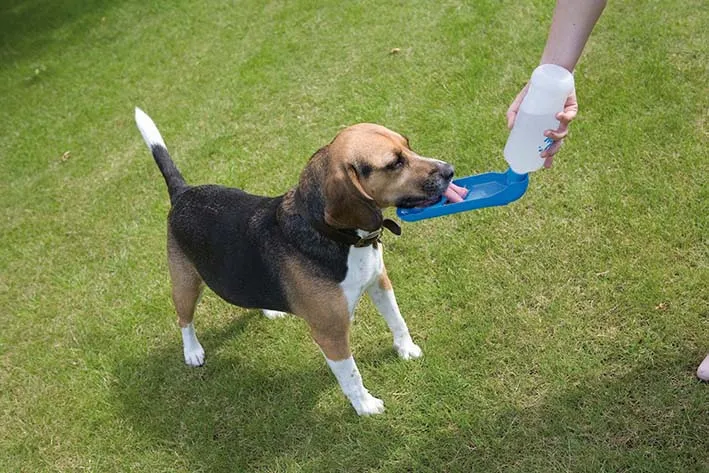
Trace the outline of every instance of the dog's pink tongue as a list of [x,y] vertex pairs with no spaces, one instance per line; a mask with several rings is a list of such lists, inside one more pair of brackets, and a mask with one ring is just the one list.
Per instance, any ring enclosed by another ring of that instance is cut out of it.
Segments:
[[467,194],[468,194],[468,190],[466,188],[450,183],[447,189],[444,194],[449,203],[453,203],[462,202]]

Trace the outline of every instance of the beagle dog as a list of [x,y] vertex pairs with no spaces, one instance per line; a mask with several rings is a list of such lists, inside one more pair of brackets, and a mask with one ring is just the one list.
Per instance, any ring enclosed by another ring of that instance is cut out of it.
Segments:
[[182,336],[185,362],[192,367],[204,364],[204,351],[196,336],[193,321],[194,311],[205,284],[227,302],[241,307],[261,309],[269,319],[292,313],[304,319],[345,395],[360,416],[382,413],[385,405],[365,388],[350,349],[349,334],[355,306],[365,291],[383,316],[393,335],[393,346],[402,359],[420,358],[422,351],[413,341],[398,306],[383,262],[380,236],[384,227],[400,235],[399,225],[383,217],[381,209],[393,206],[408,208],[429,205],[438,201],[450,182],[454,171],[451,165],[441,161],[422,157],[411,150],[407,138],[382,126],[371,124],[359,124],[344,129],[331,142],[313,155],[302,172],[297,186],[279,197],[254,196],[238,189],[214,185],[189,186],[173,162],[155,124],[143,111],[135,108],[136,123],[166,182],[171,202],[168,218],[167,249],[173,299]]

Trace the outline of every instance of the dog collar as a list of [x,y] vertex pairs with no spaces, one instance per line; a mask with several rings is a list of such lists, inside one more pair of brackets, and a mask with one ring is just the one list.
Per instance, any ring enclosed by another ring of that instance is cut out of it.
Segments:
[[383,219],[381,227],[363,237],[359,236],[356,229],[339,229],[327,224],[324,221],[313,218],[306,209],[296,190],[294,201],[296,209],[300,214],[318,233],[331,240],[351,246],[359,247],[372,246],[376,248],[381,241],[381,237],[384,227],[397,236],[402,234],[401,228],[397,223],[390,219]]
[[311,226],[324,236],[334,241],[356,247],[373,246],[375,249],[381,241],[381,236],[385,227],[397,236],[401,234],[401,228],[397,223],[390,219],[384,219],[380,228],[362,237],[357,234],[355,230],[344,230],[338,229],[319,221],[312,219],[308,219]]

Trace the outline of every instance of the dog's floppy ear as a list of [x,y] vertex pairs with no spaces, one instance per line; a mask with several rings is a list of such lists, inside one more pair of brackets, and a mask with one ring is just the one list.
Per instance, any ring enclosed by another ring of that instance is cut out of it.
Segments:
[[382,213],[375,201],[362,187],[354,166],[350,164],[345,164],[333,170],[332,175],[326,177],[324,186],[325,206],[325,223],[337,228],[356,228],[368,231],[375,231],[382,227],[383,219]]

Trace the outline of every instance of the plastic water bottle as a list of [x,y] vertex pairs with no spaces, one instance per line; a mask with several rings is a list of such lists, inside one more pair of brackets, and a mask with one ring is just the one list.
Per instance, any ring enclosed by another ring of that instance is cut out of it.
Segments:
[[523,174],[538,170],[545,163],[540,155],[553,144],[553,139],[543,136],[546,130],[556,130],[560,123],[555,117],[558,113],[563,111],[566,100],[574,89],[574,79],[572,74],[563,67],[552,64],[543,64],[535,69],[531,77],[528,91],[520,106],[516,119],[504,149],[504,156],[513,172]]

